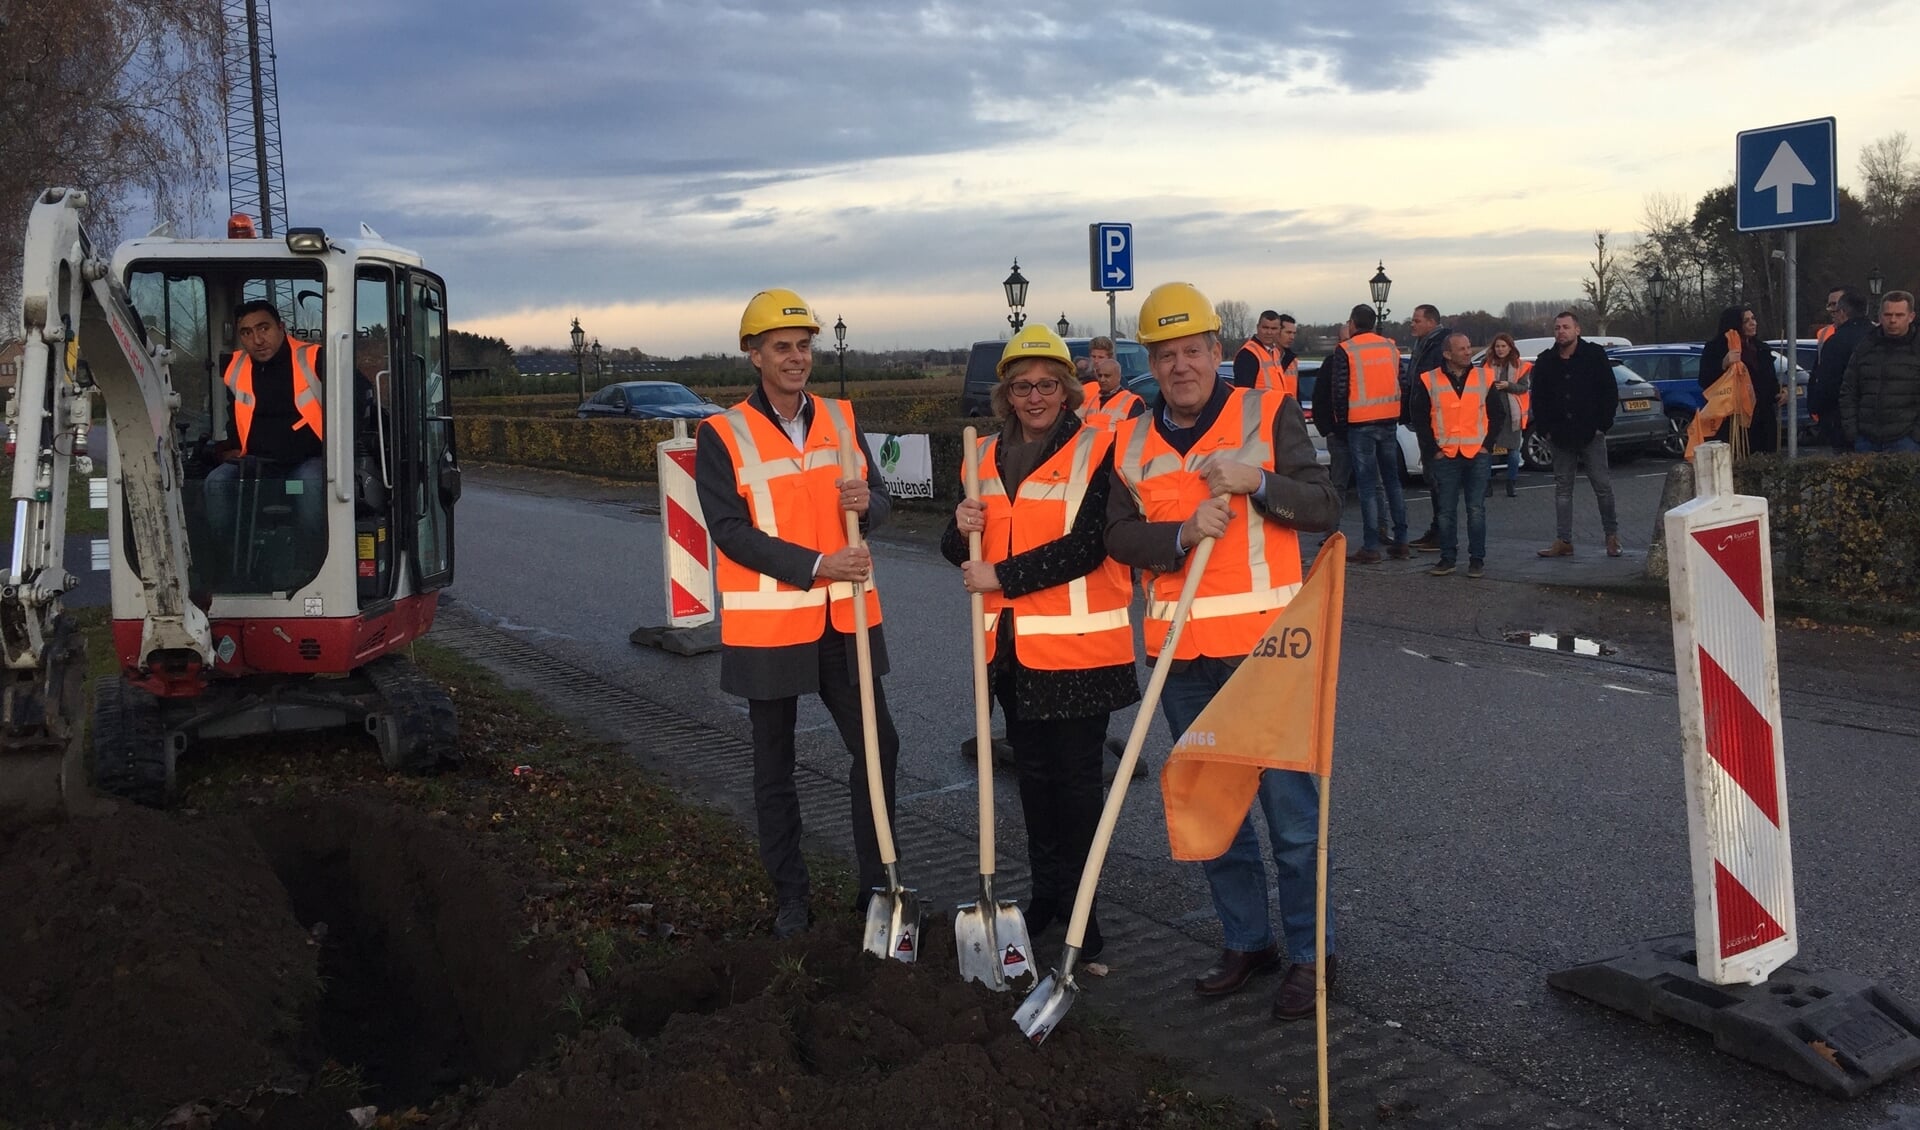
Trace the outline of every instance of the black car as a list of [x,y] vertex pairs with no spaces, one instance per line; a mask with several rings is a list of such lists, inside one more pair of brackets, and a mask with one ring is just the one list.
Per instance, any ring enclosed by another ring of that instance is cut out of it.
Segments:
[[609,385],[601,389],[577,409],[577,416],[582,419],[615,418],[651,419],[700,419],[722,413],[724,409],[679,383],[660,381],[631,381]]

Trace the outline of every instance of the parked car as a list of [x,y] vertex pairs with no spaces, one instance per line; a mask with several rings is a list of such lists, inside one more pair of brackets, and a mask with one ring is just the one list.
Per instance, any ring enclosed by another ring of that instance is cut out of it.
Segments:
[[[997,366],[1006,346],[1005,340],[976,341],[970,349],[960,405],[961,416],[983,417],[992,415],[991,392],[997,381]],[[1153,383],[1147,367],[1147,354],[1143,345],[1130,339],[1115,339],[1115,357],[1121,368],[1123,385],[1138,392],[1135,384],[1136,378],[1144,377],[1150,387]],[[1065,338],[1071,356],[1077,360],[1089,356],[1091,337]]]
[[[1618,395],[1614,424],[1607,434],[1607,447],[1610,459],[1617,456],[1623,459],[1642,454],[1666,454],[1671,440],[1673,425],[1663,409],[1659,391],[1629,365],[1616,362],[1612,368]],[[1552,451],[1546,435],[1528,429],[1522,443],[1523,466],[1529,469],[1546,470],[1552,467]]]
[[[1697,343],[1670,343],[1609,349],[1609,356],[1617,362],[1624,362],[1645,377],[1659,392],[1664,411],[1670,422],[1670,432],[1663,453],[1675,458],[1684,454],[1686,432],[1694,416],[1705,403],[1705,394],[1698,381],[1702,345]],[[1796,407],[1802,441],[1814,442],[1813,426],[1808,406],[1808,372],[1796,365],[1793,374],[1798,387]],[[1775,352],[1776,374],[1784,379],[1788,364],[1784,350]]]
[[604,386],[577,409],[577,417],[583,419],[626,418],[641,419],[701,419],[722,413],[726,410],[679,383],[660,381],[629,381]]

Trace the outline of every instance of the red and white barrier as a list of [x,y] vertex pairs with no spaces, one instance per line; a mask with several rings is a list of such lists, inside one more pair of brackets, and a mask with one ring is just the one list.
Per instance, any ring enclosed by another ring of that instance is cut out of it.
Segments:
[[674,438],[656,444],[656,461],[664,535],[662,540],[669,629],[694,628],[714,622],[716,602],[709,535],[696,492],[694,472],[697,441],[688,436],[685,421],[674,421]]
[[1695,946],[1700,977],[1716,984],[1760,983],[1798,952],[1781,722],[1767,500],[1733,494],[1729,448],[1715,442],[1696,449],[1696,498],[1667,512],[1665,521],[1695,901]]

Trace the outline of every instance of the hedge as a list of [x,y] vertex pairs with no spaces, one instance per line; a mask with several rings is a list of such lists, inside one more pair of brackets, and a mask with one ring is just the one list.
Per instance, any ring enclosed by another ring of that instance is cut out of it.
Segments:
[[477,415],[455,416],[456,440],[462,459],[577,472],[614,478],[653,481],[656,475],[655,445],[673,435],[672,422],[537,418]]
[[1754,456],[1735,465],[1736,491],[1768,498],[1774,550],[1774,582],[1776,594],[1818,603],[1920,606],[1920,455],[1871,454],[1834,457],[1805,456],[1792,460],[1776,456]]

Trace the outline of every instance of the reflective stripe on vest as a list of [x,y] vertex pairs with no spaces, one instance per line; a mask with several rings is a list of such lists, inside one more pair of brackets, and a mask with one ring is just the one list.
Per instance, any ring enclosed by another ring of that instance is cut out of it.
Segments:
[[1290,379],[1288,371],[1282,364],[1283,352],[1277,349],[1270,350],[1256,338],[1249,338],[1242,346],[1243,351],[1250,352],[1260,365],[1253,388],[1263,391],[1279,392],[1285,395],[1294,395],[1297,387],[1297,368]]
[[1099,381],[1084,381],[1082,386],[1083,398],[1083,404],[1075,410],[1075,415],[1084,421],[1090,414],[1098,411],[1101,399]]
[[[324,412],[320,396],[321,385],[317,370],[318,345],[288,338],[293,385],[294,403],[299,419],[294,425],[294,430],[304,427],[312,431],[316,439],[324,440]],[[233,354],[223,375],[223,382],[234,396],[234,426],[242,453],[249,451],[249,437],[257,400],[253,385],[254,366],[251,358],[243,349]]]
[[[1227,534],[1217,542],[1174,658],[1244,656],[1298,590],[1303,579],[1296,531],[1261,516],[1248,495],[1231,495]],[[1147,521],[1184,521],[1210,494],[1197,469],[1206,458],[1216,456],[1273,471],[1272,437],[1275,418],[1286,398],[1255,390],[1235,389],[1213,425],[1184,457],[1166,442],[1147,415],[1123,422],[1116,438],[1118,477]],[[1159,655],[1184,578],[1185,563],[1180,570],[1152,576],[1144,635],[1149,655]]]
[[[747,401],[703,422],[725,444],[733,467],[736,489],[746,502],[755,528],[766,535],[829,555],[847,545],[844,515],[838,504],[839,432],[854,436],[854,416],[848,402],[814,396],[814,415],[803,449],[795,447],[787,433]],[[716,586],[719,593],[722,642],[732,647],[779,647],[818,641],[829,621],[840,632],[853,631],[852,584],[836,581],[801,589],[747,567],[717,551]],[[866,607],[870,625],[882,622],[877,590],[870,580]],[[865,474],[866,463],[856,450],[858,473]]]
[[1112,432],[1119,423],[1133,415],[1135,405],[1142,403],[1141,397],[1123,387],[1117,389],[1100,404],[1097,410],[1087,413],[1084,419],[1088,426]]
[[1340,346],[1347,356],[1349,371],[1348,424],[1358,424],[1397,420],[1400,414],[1399,349],[1393,342],[1376,334],[1359,334]]
[[[996,653],[998,618],[1003,609],[1012,613],[1015,654],[1021,665],[1033,670],[1067,670],[1130,664],[1134,658],[1129,612],[1132,590],[1130,571],[1106,557],[1091,573],[1059,585],[1010,599],[998,591],[982,595],[988,659]],[[1111,432],[1087,425],[1022,481],[1010,500],[996,467],[997,437],[982,440],[980,498],[987,512],[982,540],[982,559],[995,564],[1070,534],[1092,483],[1114,441]]]
[[[1509,428],[1524,432],[1530,424],[1530,392],[1517,393],[1506,391],[1510,410]],[[1495,368],[1490,361],[1480,366],[1488,371],[1488,387],[1503,378],[1512,384],[1526,378],[1532,367],[1532,362],[1521,360],[1503,370]]]
[[1486,442],[1489,419],[1485,403],[1492,383],[1490,370],[1483,366],[1470,369],[1460,391],[1456,392],[1445,371],[1437,368],[1421,375],[1421,379],[1429,393],[1431,425],[1436,444],[1442,456],[1472,458],[1479,454]]

